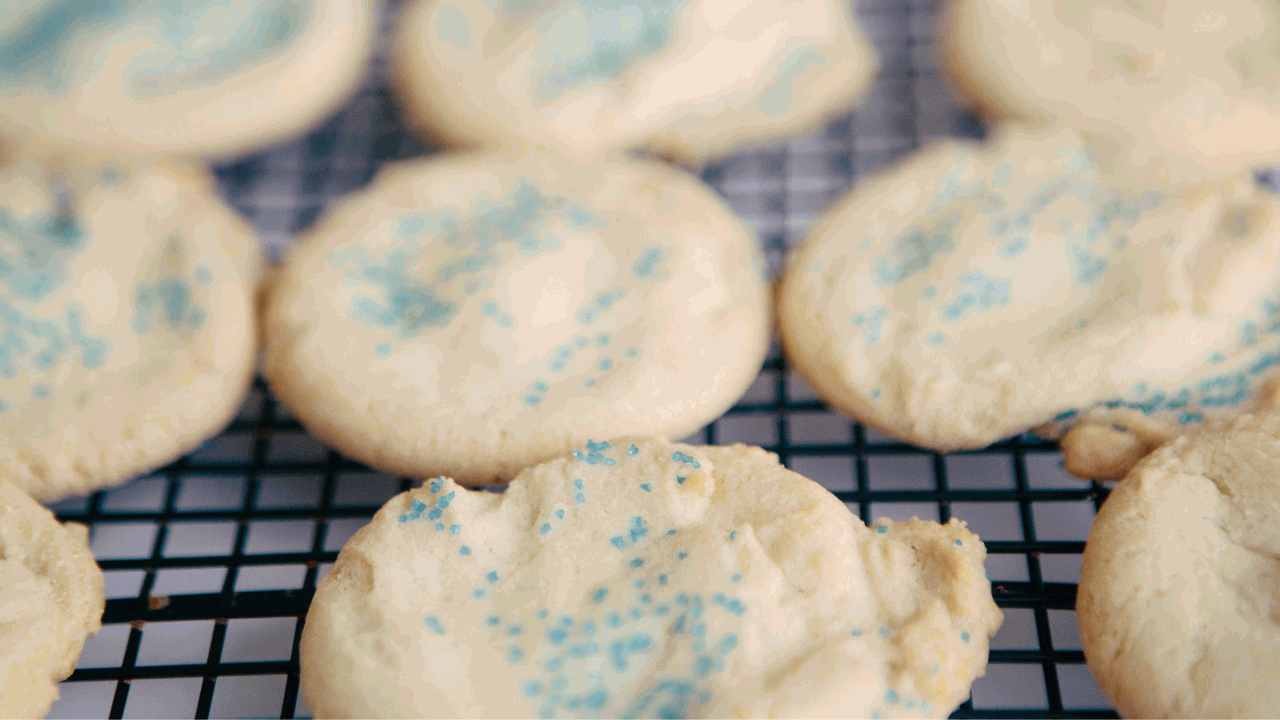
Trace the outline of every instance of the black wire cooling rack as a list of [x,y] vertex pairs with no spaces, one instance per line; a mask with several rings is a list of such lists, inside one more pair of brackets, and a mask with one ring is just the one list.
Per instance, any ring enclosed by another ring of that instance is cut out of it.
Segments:
[[[300,717],[308,712],[299,699],[298,643],[313,591],[344,543],[390,496],[412,487],[412,480],[384,476],[329,450],[313,440],[259,382],[236,421],[223,433],[180,461],[119,488],[57,504],[58,518],[90,525],[92,547],[108,580],[103,632],[89,642],[51,715],[55,717]],[[953,717],[1116,717],[1083,664],[1073,608],[1084,539],[1107,489],[1066,475],[1056,445],[1027,436],[975,451],[942,455],[903,444],[831,413],[774,350],[751,390],[732,410],[688,440],[703,443],[747,442],[767,447],[792,469],[823,483],[863,519],[964,519],[986,542],[995,598],[1007,617],[993,642],[988,671]],[[977,121],[952,104],[933,64],[931,44],[937,1],[867,0],[855,3],[859,20],[878,46],[883,67],[872,95],[858,112],[776,147],[741,154],[707,167],[701,176],[756,227],[773,270],[813,218],[862,174],[895,160],[934,136],[980,136]],[[388,92],[385,56],[378,54],[360,96],[307,138],[214,168],[228,200],[254,222],[273,258],[336,198],[365,185],[382,163],[430,152],[404,131]],[[384,27],[390,27],[398,2],[385,10]]]

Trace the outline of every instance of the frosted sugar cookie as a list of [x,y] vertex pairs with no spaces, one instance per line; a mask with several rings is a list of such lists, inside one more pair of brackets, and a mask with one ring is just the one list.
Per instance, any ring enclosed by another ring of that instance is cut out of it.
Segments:
[[315,593],[301,641],[301,690],[316,717],[946,717],[968,694],[969,686],[985,669],[989,639],[1003,621],[983,570],[985,547],[961,522],[887,521],[868,528],[821,486],[781,467],[776,456],[754,447],[692,447],[649,438],[588,443],[571,454],[524,471],[502,494],[468,490],[443,477],[394,498],[348,542]]
[[354,92],[372,48],[378,3],[363,0],[118,0],[114,2],[85,2],[81,0],[45,0],[10,4],[0,18],[0,131],[110,148],[123,154],[172,152],[223,155],[260,146],[300,133],[318,122]]
[[1241,180],[1178,195],[1146,190],[1123,177],[1098,172],[1091,142],[1070,129],[1031,130],[1007,125],[985,146],[951,141],[939,143],[866,180],[813,225],[803,247],[791,256],[778,296],[782,338],[789,358],[831,405],[919,446],[943,450],[975,448],[1054,420],[1044,431],[1057,438],[1087,409],[1088,419],[1164,428],[1171,435],[1211,417],[1255,408],[1280,371],[1280,231],[1275,214],[1278,200]]
[[343,202],[293,248],[266,301],[264,372],[275,394],[313,434],[351,457],[390,472],[419,476],[444,473],[466,483],[506,482],[522,469],[568,451],[592,436],[638,432],[680,438],[722,414],[750,386],[764,359],[770,330],[763,262],[753,234],[718,198],[688,175],[659,163],[599,160],[582,164],[544,155],[470,155],[407,163],[386,172],[361,194]]
[[960,88],[986,113],[1000,119],[1061,120],[1091,132],[1110,145],[1115,161],[1134,167],[1150,183],[1181,185],[1225,178],[1250,166],[1280,161],[1280,61],[1274,49],[1280,41],[1280,7],[1268,0],[1225,0],[1213,3],[1160,0],[951,0],[939,23],[940,56]]
[[0,718],[43,718],[58,695],[56,684],[71,674],[87,637],[98,634],[105,605],[103,575],[87,546],[87,528],[76,524],[59,525],[51,512],[42,507],[12,484],[0,479]]
[[12,156],[0,166],[0,439],[0,474],[42,501],[106,487],[169,462],[219,431],[233,417],[252,379],[256,335],[252,309],[260,252],[253,231],[217,198],[207,173],[175,165],[135,166],[102,157]]
[[726,154],[738,146],[777,139],[817,124],[846,109],[870,87],[877,65],[874,52],[855,22],[847,0],[592,0],[417,0],[406,8],[395,52],[398,90],[413,120],[448,144],[470,146],[548,145],[573,154],[594,154],[608,149],[642,145],[691,161]]
[[1085,657],[1099,685],[1120,713],[1127,717],[1272,717],[1280,715],[1280,622],[1276,609],[1276,589],[1280,574],[1280,415],[1248,415],[1183,436],[1154,452],[1117,486],[1099,512],[1085,548],[1076,608]]

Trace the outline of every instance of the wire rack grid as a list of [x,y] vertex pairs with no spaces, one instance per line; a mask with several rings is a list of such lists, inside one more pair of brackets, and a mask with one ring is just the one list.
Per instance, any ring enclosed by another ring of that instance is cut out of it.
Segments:
[[[106,576],[107,600],[103,631],[88,643],[49,717],[304,717],[309,714],[299,695],[298,644],[311,596],[345,541],[392,495],[412,487],[412,480],[382,475],[329,450],[308,435],[259,381],[235,422],[216,438],[170,466],[120,487],[54,505],[59,518],[89,524],[92,548]],[[1085,667],[1073,610],[1083,542],[1107,488],[1068,476],[1055,445],[1026,435],[982,450],[945,455],[914,448],[834,414],[788,366],[775,347],[755,383],[737,405],[688,441],[759,444],[778,454],[787,466],[821,483],[867,522],[879,518],[965,519],[987,544],[994,595],[1007,619],[993,642],[988,671],[953,717],[1116,717]],[[882,66],[875,88],[860,109],[817,131],[709,165],[701,176],[756,228],[773,272],[812,219],[860,177],[937,137],[981,137],[978,121],[953,103],[934,64],[932,46],[937,0],[859,0],[854,11],[879,50]],[[308,137],[215,167],[225,198],[255,224],[272,259],[335,199],[367,184],[381,164],[433,152],[404,130],[388,90],[386,55],[380,48],[358,96]],[[384,8],[384,35],[393,25],[399,1]]]

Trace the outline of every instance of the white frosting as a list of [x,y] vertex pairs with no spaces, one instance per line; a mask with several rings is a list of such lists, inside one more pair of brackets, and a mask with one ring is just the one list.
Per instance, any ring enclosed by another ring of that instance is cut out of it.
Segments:
[[1280,232],[1273,197],[1254,191],[1247,179],[1173,196],[1146,190],[1124,177],[1097,173],[1094,145],[1069,129],[1032,131],[1007,125],[987,144],[941,142],[864,182],[814,224],[804,245],[791,259],[779,294],[783,336],[790,357],[830,403],[859,418],[919,445],[943,450],[979,447],[1051,420],[1071,421],[1077,411],[1101,404],[1174,428],[1256,406],[1262,389],[1280,373],[1280,287],[1274,269],[1280,261]]
[[1280,60],[1274,52],[1280,41],[1280,7],[1269,0],[1216,0],[1212,3],[1158,0],[958,0],[950,3],[939,32],[948,66],[962,88],[986,111],[999,117],[1067,121],[1113,143],[1117,162],[1132,166],[1150,183],[1186,185],[1229,176],[1248,166],[1280,161]]
[[488,0],[463,3],[455,0],[417,0],[407,10],[397,52],[400,91],[417,121],[449,142],[467,145],[547,144],[568,152],[592,154],[608,149],[641,144],[689,158],[723,154],[738,145],[784,137],[841,110],[868,89],[877,65],[872,49],[857,25],[845,0],[667,0],[639,3],[629,0],[584,3],[577,0]]

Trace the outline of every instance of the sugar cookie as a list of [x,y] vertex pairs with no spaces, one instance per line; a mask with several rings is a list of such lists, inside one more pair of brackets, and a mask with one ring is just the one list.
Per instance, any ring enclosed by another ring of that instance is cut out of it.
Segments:
[[1033,130],[1007,125],[985,146],[948,140],[864,181],[811,227],[807,241],[790,259],[779,293],[780,325],[787,356],[829,403],[854,417],[920,446],[941,450],[979,447],[1056,419],[1044,432],[1058,438],[1085,409],[1089,420],[1124,416],[1126,425],[1158,425],[1173,434],[1215,415],[1233,414],[1259,405],[1265,386],[1280,374],[1280,226],[1275,216],[1278,199],[1241,180],[1178,195],[1154,192],[1096,170],[1091,143],[1070,129]]
[[0,479],[0,718],[43,718],[58,695],[56,684],[72,673],[86,638],[98,634],[105,605],[103,575],[87,546],[87,528],[77,524],[59,525],[52,514],[10,483]]
[[137,166],[98,157],[21,155],[0,163],[0,438],[0,475],[45,502],[115,484],[172,460],[219,431],[235,414],[252,378],[256,333],[252,311],[260,251],[253,231],[215,196],[212,179],[203,171],[176,165]]
[[938,35],[941,59],[959,86],[987,114],[999,118],[1048,121],[1059,119],[1091,132],[1110,145],[1117,161],[1134,167],[1151,183],[1182,185],[1224,178],[1251,166],[1280,161],[1280,60],[1273,49],[1280,43],[1280,6],[1268,0],[1224,0],[1210,3],[1161,0],[952,0],[941,16]]
[[878,64],[873,50],[854,20],[847,0],[592,0],[417,0],[407,7],[395,51],[398,90],[412,119],[447,144],[467,146],[507,146],[527,142],[579,155],[639,145],[692,162],[725,154],[742,145],[775,140],[815,125],[846,109],[869,88]]
[[39,2],[10,3],[0,24],[0,133],[28,134],[111,149],[122,154],[171,152],[223,155],[258,147],[301,133],[318,122],[354,92],[373,47],[378,3],[364,0],[125,0],[88,3],[79,0],[43,0]]
[[1280,415],[1247,415],[1180,437],[1152,454],[1115,488],[1099,512],[1086,544],[1076,605],[1085,657],[1102,691],[1125,717],[1280,717],[1280,628],[1275,588],[1280,587],[1280,434]]
[[317,438],[374,467],[418,477],[444,473],[466,483],[504,482],[528,466],[566,452],[594,435],[640,432],[680,438],[722,414],[752,383],[766,354],[770,328],[764,266],[755,237],[720,200],[690,176],[660,163],[601,160],[580,164],[545,155],[471,155],[409,162],[386,172],[369,188],[340,205],[291,251],[266,302],[264,372],[274,393]]
[[692,447],[648,438],[597,442],[521,473],[502,495],[468,490],[443,477],[392,499],[345,547],[316,592],[301,640],[301,690],[316,717],[946,717],[968,694],[970,683],[985,671],[988,641],[1003,620],[983,571],[985,547],[961,522],[887,521],[869,529],[821,486],[781,467],[776,456],[754,447]]

